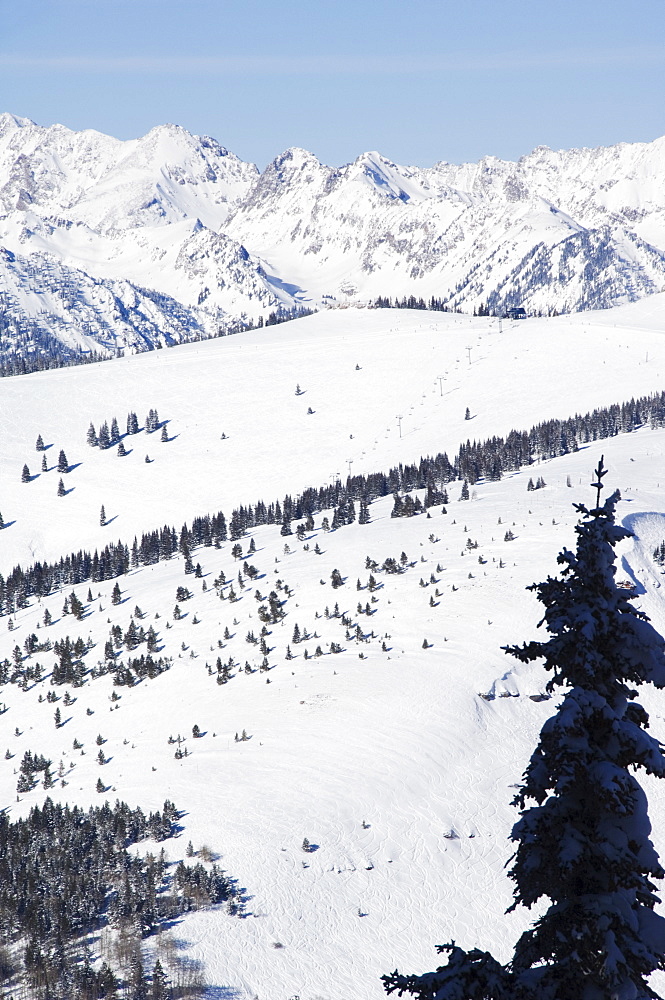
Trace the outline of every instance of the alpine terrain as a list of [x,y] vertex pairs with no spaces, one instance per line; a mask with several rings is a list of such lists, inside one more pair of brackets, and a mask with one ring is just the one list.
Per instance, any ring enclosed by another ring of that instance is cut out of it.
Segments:
[[205,339],[322,307],[407,299],[451,311],[500,313],[513,306],[543,315],[609,307],[639,299],[665,288],[664,140],[604,148],[555,151],[541,146],[514,163],[486,157],[476,164],[403,167],[373,151],[342,167],[327,167],[303,149],[288,149],[260,172],[209,137],[198,137],[173,124],[156,127],[141,139],[121,141],[90,130],[77,133],[57,124],[46,128],[8,113],[0,115],[0,361],[5,371],[33,370],[54,358],[62,362]]
[[[546,905],[504,913],[512,901],[510,833],[519,815],[511,803],[543,726],[562,700],[541,663],[504,654],[537,638],[542,610],[530,585],[557,573],[557,553],[574,547],[577,502],[593,506],[592,476],[602,453],[616,503],[617,577],[660,634],[664,629],[665,293],[643,294],[660,286],[657,145],[565,153],[538,150],[520,163],[405,170],[372,155],[336,171],[292,150],[261,174],[215,144],[167,126],[132,144],[4,117],[2,126],[4,278],[7,328],[29,339],[45,329],[73,349],[133,348],[102,362],[8,377],[0,381],[0,906],[0,969],[6,995],[43,998],[204,996],[214,1000],[381,1000],[384,974],[432,970],[438,944],[487,949],[501,962]],[[286,323],[206,340],[219,317],[309,303],[386,294],[466,295],[469,309],[527,273],[520,301],[545,311],[562,303],[548,279],[566,259],[568,309],[639,297],[620,306],[514,321],[425,309],[328,308]],[[657,777],[642,774],[656,852],[665,852],[665,789]],[[664,694],[640,691],[655,740],[665,740]],[[481,241],[497,264],[463,271]],[[590,260],[602,261],[607,284],[582,278]],[[406,276],[410,239],[423,273]],[[451,258],[434,249],[445,239],[457,246]],[[655,972],[650,987],[663,994],[665,974]]]

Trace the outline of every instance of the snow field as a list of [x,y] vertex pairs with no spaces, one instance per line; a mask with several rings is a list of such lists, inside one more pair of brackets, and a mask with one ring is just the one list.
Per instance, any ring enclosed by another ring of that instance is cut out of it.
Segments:
[[[509,802],[553,700],[538,701],[547,679],[542,670],[505,656],[500,647],[534,638],[541,608],[525,587],[556,571],[556,553],[574,544],[575,501],[592,502],[591,472],[604,452],[608,487],[623,492],[619,510],[638,535],[621,547],[619,578],[635,578],[641,606],[664,631],[661,575],[650,554],[665,535],[662,510],[664,432],[643,429],[474,487],[469,502],[458,501],[461,483],[450,483],[447,513],[391,520],[391,497],[370,505],[371,523],[322,532],[319,512],[308,548],[272,525],[252,531],[257,551],[234,561],[230,544],[193,551],[207,583],[185,574],[181,556],[121,577],[123,604],[111,605],[112,581],[73,588],[84,602],[90,585],[94,598],[81,623],[59,613],[71,586],[16,614],[11,632],[0,618],[0,660],[29,635],[93,639],[85,664],[97,663],[113,623],[125,630],[137,603],[174,666],[133,688],[119,687],[115,709],[109,675],[71,691],[75,704],[47,703],[48,679],[25,692],[5,686],[0,748],[0,791],[13,819],[44,798],[42,786],[16,800],[16,770],[26,749],[65,763],[67,785],[50,790],[51,797],[83,805],[101,802],[94,783],[102,776],[108,796],[151,810],[170,797],[184,812],[182,837],[163,845],[173,859],[207,844],[248,894],[246,918],[216,910],[189,915],[174,930],[184,954],[204,961],[211,998],[230,1000],[380,1000],[382,972],[430,970],[437,962],[434,945],[449,940],[490,949],[501,959],[535,913],[504,914],[512,895],[504,866],[512,851],[507,838],[516,815]],[[0,510],[12,525],[0,533],[3,574],[13,565],[103,544],[206,513],[262,499],[267,502],[344,473],[380,469],[442,449],[452,457],[462,439],[484,437],[661,388],[662,348],[657,323],[631,311],[616,328],[562,320],[506,325],[501,336],[461,317],[349,311],[324,314],[271,330],[93,366],[1,381]],[[220,658],[259,666],[262,656],[244,637],[261,629],[254,592],[267,596],[280,579],[292,589],[283,624],[268,625],[269,672],[239,673],[220,686],[204,667]],[[123,460],[85,445],[86,426],[136,410],[140,418],[155,406],[174,440],[161,444],[158,433],[125,438],[132,453]],[[62,477],[71,494],[56,498],[57,472],[20,484],[22,462],[39,467],[33,440],[43,433],[50,467],[62,446],[75,470]],[[398,558],[403,550],[413,565],[397,577],[374,571],[379,586],[371,618],[355,611],[370,600],[364,559]],[[653,780],[647,786],[656,844],[664,851],[665,793]],[[366,643],[347,641],[340,621],[322,616],[338,602],[341,611],[380,638]],[[665,737],[662,693],[643,691],[655,736]],[[220,602],[212,583],[222,568],[241,600]],[[261,574],[241,592],[236,577],[246,559]],[[175,591],[180,584],[194,592],[174,622]],[[178,762],[167,738],[181,734],[191,755]],[[292,644],[294,623],[321,637]],[[449,369],[452,398],[433,379]],[[305,662],[302,651],[320,644],[325,655]],[[527,493],[526,483],[541,475],[547,488]],[[333,567],[347,579],[337,591],[329,583]],[[98,732],[109,763],[96,763]],[[483,338],[466,358],[470,330]],[[54,653],[36,653],[33,658],[50,668]],[[55,623],[37,630],[47,606]],[[99,527],[101,502],[113,524]],[[66,722],[57,730],[52,716],[58,706]],[[341,642],[344,653],[328,654],[330,641]],[[401,441],[394,415],[403,414]],[[304,836],[317,848],[304,854]],[[251,739],[235,743],[244,728]]]
[[[1,537],[0,571],[38,559],[52,559],[83,546],[93,549],[119,537],[130,543],[135,534],[222,509],[229,518],[233,506],[275,499],[352,474],[387,470],[390,466],[446,450],[452,459],[461,442],[524,429],[541,420],[568,415],[661,389],[665,370],[665,342],[655,317],[643,314],[644,302],[618,311],[618,327],[607,327],[607,313],[505,324],[500,335],[495,321],[443,314],[388,310],[336,310],[261,331],[107,362],[103,364],[4,379],[0,385],[0,511],[13,528]],[[123,440],[131,454],[117,459],[115,448],[102,452],[85,444],[87,428],[117,416],[123,434],[128,410],[136,411],[141,422],[151,406],[168,422],[169,444],[143,432]],[[58,475],[54,470],[61,447],[75,470],[63,478],[69,495],[56,498]],[[47,446],[48,473],[42,474],[34,443],[40,432]],[[20,481],[24,462],[36,478],[28,485]],[[111,524],[101,529],[98,516],[102,503]],[[463,419],[468,406],[473,419]]]

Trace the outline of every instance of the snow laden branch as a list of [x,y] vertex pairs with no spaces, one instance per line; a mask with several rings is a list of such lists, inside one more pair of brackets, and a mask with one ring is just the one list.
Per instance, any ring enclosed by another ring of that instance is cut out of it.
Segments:
[[540,659],[552,675],[548,688],[564,687],[565,694],[556,714],[546,722],[513,803],[522,811],[510,837],[517,845],[510,876],[515,883],[513,909],[519,905],[529,908],[544,897],[550,908],[518,939],[511,962],[501,967],[488,952],[464,950],[452,944],[438,947],[449,954],[448,964],[427,975],[384,975],[385,990],[428,1000],[632,1000],[657,996],[647,982],[652,971],[665,968],[665,919],[656,914],[656,881],[665,877],[651,839],[646,797],[632,772],[639,768],[657,777],[665,777],[665,760],[660,743],[648,734],[648,714],[635,700],[636,687],[646,682],[665,688],[665,644],[646,616],[631,605],[631,595],[615,583],[615,546],[631,533],[614,522],[618,493],[599,503],[605,471],[601,457],[593,487],[599,492],[595,508],[575,505],[580,514],[575,553],[564,549],[558,558],[561,574],[531,587],[546,610],[542,621],[550,638],[505,649],[524,663]]

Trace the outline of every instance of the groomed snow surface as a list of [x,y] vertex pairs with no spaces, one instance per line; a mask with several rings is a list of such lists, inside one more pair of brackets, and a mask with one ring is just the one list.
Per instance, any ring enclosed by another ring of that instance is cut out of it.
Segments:
[[[97,806],[96,781],[102,776],[110,797],[153,810],[170,797],[184,813],[182,837],[164,844],[172,859],[206,844],[247,893],[246,915],[239,919],[222,908],[185,916],[174,932],[183,954],[204,963],[210,998],[229,1000],[380,1000],[382,972],[431,970],[439,961],[433,946],[450,940],[491,950],[502,960],[535,913],[504,915],[512,890],[504,867],[512,852],[507,838],[516,815],[509,802],[543,724],[557,702],[541,698],[547,678],[542,670],[507,658],[500,647],[534,638],[541,608],[524,587],[555,571],[558,550],[574,545],[575,501],[592,503],[591,472],[604,452],[608,486],[623,493],[619,511],[637,535],[620,550],[618,577],[635,582],[639,606],[665,631],[660,569],[650,554],[665,537],[663,506],[665,431],[642,429],[472,488],[470,501],[459,501],[461,483],[450,483],[448,512],[391,520],[391,497],[370,505],[371,523],[324,532],[321,512],[303,543],[269,525],[242,539],[243,557],[234,560],[230,544],[194,550],[204,578],[185,575],[182,556],[121,577],[122,604],[111,604],[113,581],[74,588],[87,609],[81,623],[60,612],[70,587],[0,622],[0,660],[30,635],[92,639],[86,666],[100,661],[113,623],[126,630],[137,604],[174,666],[156,679],[114,689],[109,675],[71,691],[74,705],[47,703],[48,679],[23,693],[13,684],[5,687],[0,748],[0,789],[12,819],[24,814],[48,794],[40,787],[16,800],[16,769],[27,749],[64,765],[66,785],[48,793],[60,801]],[[438,314],[395,311],[334,311],[268,330],[89,366],[0,381],[0,510],[7,526],[0,534],[0,571],[116,541],[204,514],[274,499],[351,474],[380,470],[461,444],[663,389],[663,296],[612,312],[512,324]],[[140,422],[151,407],[167,422],[169,441],[145,432],[125,438],[126,458],[87,446],[87,426],[137,411]],[[263,655],[245,637],[261,630],[255,591],[266,597],[279,581],[289,586],[283,624],[268,625],[269,671],[259,671]],[[665,789],[646,781],[656,845],[665,853]],[[404,552],[410,565],[398,576],[375,572],[378,590],[368,591],[367,555],[379,563]],[[655,737],[665,738],[663,694],[643,691]],[[220,601],[213,583],[222,569],[240,599]],[[227,684],[216,684],[216,657],[239,664]],[[62,476],[68,495],[56,496],[60,448],[74,468]],[[349,640],[339,619],[324,616],[335,604],[354,621]],[[237,577],[246,560],[260,577],[241,590]],[[185,736],[189,756],[177,761],[168,737]],[[194,593],[173,620],[178,585]],[[49,471],[41,474],[36,435],[44,438]],[[98,732],[105,738],[106,765],[96,763]],[[294,625],[318,637],[293,643]],[[527,480],[541,476],[547,487],[527,492]],[[334,567],[346,580],[336,591],[330,584]],[[33,656],[50,671],[54,653]],[[356,642],[355,625],[376,637]],[[20,482],[24,462],[36,479]],[[98,524],[103,503],[110,525]],[[65,723],[55,729],[57,706]],[[46,607],[54,624],[42,625]]]

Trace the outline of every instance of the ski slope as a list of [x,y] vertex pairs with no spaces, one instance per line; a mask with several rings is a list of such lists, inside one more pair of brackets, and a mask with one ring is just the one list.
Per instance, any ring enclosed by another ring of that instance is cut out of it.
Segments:
[[[376,471],[444,450],[453,455],[462,441],[490,438],[554,417],[563,417],[661,389],[665,372],[665,341],[658,316],[665,314],[665,294],[626,307],[568,317],[505,323],[500,334],[497,321],[448,314],[385,310],[332,310],[277,327],[78,368],[5,379],[0,384],[0,418],[2,422],[0,512],[15,523],[3,537],[3,563],[50,559],[83,546],[92,547],[170,523],[190,521],[193,516],[263,499],[267,502],[353,474]],[[124,440],[130,454],[119,460],[114,449],[102,452],[86,445],[86,430],[116,416],[124,434],[127,411],[137,411],[141,425],[149,407],[168,423],[169,443],[144,432]],[[75,470],[66,476],[67,497],[56,498],[58,476],[54,469],[61,448]],[[47,445],[48,473],[40,473],[41,456],[34,449],[38,433]],[[37,478],[27,485],[20,481],[24,463]],[[99,513],[103,503],[111,525],[100,530]]]
[[[95,783],[102,776],[109,796],[153,810],[168,796],[184,811],[182,837],[163,844],[174,860],[206,844],[247,891],[246,915],[240,919],[218,909],[187,915],[172,932],[183,954],[204,963],[210,1000],[380,1000],[381,973],[435,968],[434,945],[454,938],[463,947],[481,946],[503,959],[535,913],[504,914],[512,893],[504,866],[513,851],[507,839],[516,815],[509,801],[554,700],[542,700],[547,675],[506,656],[500,647],[534,638],[541,608],[524,587],[556,570],[556,553],[574,543],[575,501],[592,502],[591,472],[604,452],[608,487],[622,490],[619,512],[637,536],[621,545],[618,574],[635,582],[639,606],[665,631],[660,569],[650,555],[665,536],[662,496],[665,431],[644,428],[473,488],[470,501],[459,501],[461,483],[450,483],[447,512],[393,520],[389,496],[370,505],[371,524],[323,531],[321,512],[304,542],[266,525],[242,540],[243,558],[233,559],[230,545],[194,550],[203,578],[185,575],[181,556],[121,577],[122,604],[110,603],[114,581],[75,588],[87,611],[81,623],[61,613],[69,588],[0,621],[0,660],[30,635],[91,639],[88,667],[100,660],[112,624],[126,629],[137,605],[159,634],[160,655],[173,657],[170,671],[132,687],[113,687],[108,674],[71,691],[75,704],[47,703],[48,679],[24,691],[6,684],[0,746],[0,791],[13,819],[47,795],[40,786],[16,800],[16,768],[27,748],[62,763],[65,782],[48,793],[62,801],[98,804]],[[510,324],[445,314],[339,309],[263,331],[78,368],[0,380],[0,510],[8,527],[0,533],[0,570],[114,541],[222,508],[276,499],[351,473],[374,471],[484,437],[662,389],[665,359],[662,295],[612,312]],[[87,447],[86,427],[136,410],[140,420],[152,406],[167,423],[169,442],[145,432],[125,438],[127,457]],[[260,671],[261,655],[245,635],[260,632],[256,589],[264,596],[280,582],[288,586],[283,624],[268,625],[269,671]],[[651,780],[647,786],[656,845],[665,852],[665,791]],[[369,592],[366,559],[398,558],[403,551],[410,565],[401,576],[374,572],[379,589]],[[641,699],[652,714],[652,734],[665,740],[663,694],[645,691]],[[335,604],[375,638],[358,642],[331,616]],[[29,483],[20,482],[23,462],[37,475],[41,457],[33,448],[38,432],[45,439],[48,470]],[[62,447],[74,470],[62,476],[69,493],[57,498],[57,455]],[[237,662],[227,685],[215,683],[216,656]],[[222,569],[239,599],[220,601],[213,582]],[[259,576],[242,589],[236,579],[245,560],[256,566]],[[184,736],[190,755],[177,761],[169,737]],[[107,765],[96,764],[96,734],[104,735]],[[178,585],[193,591],[173,619]],[[319,637],[293,643],[294,624]],[[336,591],[329,582],[336,567],[346,580]],[[538,476],[548,485],[528,493],[527,481]],[[53,653],[34,656],[49,669]],[[111,524],[99,525],[101,503]],[[54,727],[56,706],[66,721]],[[302,852],[305,836],[316,849]]]

